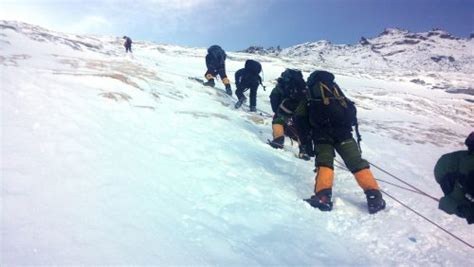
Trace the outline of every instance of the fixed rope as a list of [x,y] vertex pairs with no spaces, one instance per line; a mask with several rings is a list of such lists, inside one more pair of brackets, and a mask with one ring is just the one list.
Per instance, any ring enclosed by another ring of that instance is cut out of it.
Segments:
[[[425,220],[441,230],[462,243],[471,248],[474,248],[474,246],[469,243],[441,226],[420,213],[410,207],[406,204],[401,201],[390,194],[383,190],[379,190],[393,200],[414,213]],[[406,190],[426,196],[431,198],[439,202],[439,200],[429,195],[417,188],[405,182],[399,178],[393,175],[386,171],[381,168],[371,164],[385,173],[399,180],[413,188],[414,189],[407,188],[397,185],[391,183],[383,180],[377,179],[376,180],[385,182]],[[336,159],[335,158],[335,162],[339,165],[335,165],[338,167],[350,171],[341,162]]]
[[382,172],[401,182],[406,185],[410,187],[414,190],[419,192],[419,194],[423,195],[437,202],[439,202],[439,199],[430,195],[418,188],[412,185],[400,178],[387,171],[380,167],[370,162],[369,163],[370,165]]
[[379,190],[383,193],[401,205],[414,213],[419,216],[433,225],[446,233],[459,241],[466,245],[472,249],[474,249],[474,246],[469,243],[461,238],[452,233],[436,223],[425,216],[421,214],[415,210],[410,207],[391,195],[386,192],[382,190]]
[[[412,189],[413,187],[415,187],[410,185],[411,188],[403,187],[403,186],[384,180],[377,178],[375,178],[375,180],[394,186],[401,189],[415,193],[427,197],[436,201],[439,202],[439,199],[436,198],[424,192],[419,189]],[[341,162],[336,159],[335,160],[335,161],[337,164],[334,165],[340,168],[350,172]],[[409,184],[405,182],[404,182],[402,183]]]

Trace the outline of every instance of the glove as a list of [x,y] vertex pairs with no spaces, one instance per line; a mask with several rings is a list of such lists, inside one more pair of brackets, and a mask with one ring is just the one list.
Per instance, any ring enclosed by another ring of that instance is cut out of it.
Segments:
[[443,192],[446,195],[450,194],[453,191],[457,176],[459,176],[455,173],[447,173],[440,182],[440,185]]

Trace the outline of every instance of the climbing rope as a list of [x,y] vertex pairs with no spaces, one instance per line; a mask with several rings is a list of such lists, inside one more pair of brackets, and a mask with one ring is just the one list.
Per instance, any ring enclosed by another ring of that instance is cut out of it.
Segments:
[[[469,243],[441,226],[420,213],[410,207],[406,204],[401,201],[390,194],[383,190],[379,190],[393,200],[414,213],[438,228],[454,238],[471,248],[474,248],[474,246]],[[439,202],[439,200],[427,194],[419,189],[397,177],[394,175],[371,163],[371,165],[387,174],[409,186],[413,189],[403,187],[383,180],[377,179],[376,180],[385,182],[393,185],[397,187],[405,189],[405,190],[420,194]],[[336,166],[339,168],[349,171],[341,162],[336,159],[335,158]]]
[[444,228],[431,220],[418,212],[410,207],[391,195],[386,192],[382,190],[379,190],[389,197],[401,205],[427,221],[438,228],[454,238],[463,243],[469,247],[474,249],[474,246]]
[[419,194],[423,195],[437,202],[439,202],[439,199],[430,195],[418,188],[412,185],[400,178],[387,171],[380,167],[374,164],[369,162],[370,165],[382,172],[401,182],[406,185],[410,187],[414,190],[419,192]]
[[[439,199],[436,198],[431,196],[424,192],[418,189],[413,189],[401,186],[391,182],[377,178],[376,179],[377,181],[385,183],[396,187],[404,190],[408,191],[425,196],[439,202]],[[337,164],[334,165],[340,168],[350,172],[341,162],[336,159],[335,160],[335,161]],[[407,183],[403,181],[403,183],[409,184]],[[415,186],[411,186],[412,188]]]

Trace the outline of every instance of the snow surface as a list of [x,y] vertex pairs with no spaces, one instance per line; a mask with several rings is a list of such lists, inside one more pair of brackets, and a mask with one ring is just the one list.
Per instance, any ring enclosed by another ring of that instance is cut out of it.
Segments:
[[[121,37],[81,36],[54,32],[31,25],[0,20],[1,150],[1,238],[0,265],[107,265],[111,264],[279,266],[360,265],[366,266],[409,265],[474,266],[473,249],[448,235],[386,196],[387,209],[374,215],[367,214],[365,196],[349,172],[337,167],[334,190],[334,211],[326,213],[313,209],[301,200],[312,195],[314,183],[314,162],[306,162],[294,157],[297,147],[288,142],[285,151],[274,150],[264,143],[271,137],[271,118],[234,110],[233,101],[223,95],[220,80],[216,89],[204,87],[186,77],[203,77],[205,48],[188,48],[144,42],[135,42],[133,56],[124,54]],[[443,153],[463,149],[464,138],[474,127],[472,96],[448,93],[405,81],[394,81],[389,70],[384,73],[386,80],[369,74],[345,72],[340,68],[328,70],[336,72],[338,83],[359,107],[364,157],[438,198],[443,195],[432,175],[434,163]],[[468,242],[474,244],[473,228],[463,220],[438,210],[436,201],[380,181],[382,189]],[[306,77],[321,65],[297,59],[230,53],[227,66],[229,78],[250,58],[261,60],[264,69],[267,91],[258,90],[258,108],[270,112],[268,95],[275,80],[286,67],[303,68]],[[394,183],[394,179],[374,169],[377,178]]]

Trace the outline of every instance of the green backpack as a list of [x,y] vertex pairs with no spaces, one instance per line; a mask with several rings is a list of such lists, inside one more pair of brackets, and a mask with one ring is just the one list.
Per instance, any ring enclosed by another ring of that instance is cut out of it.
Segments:
[[345,96],[339,87],[334,81],[335,77],[332,73],[325,71],[315,71],[308,76],[307,84],[309,89],[308,92],[308,110],[310,115],[310,119],[312,123],[321,127],[344,128],[350,128],[357,125],[357,111],[353,102]]
[[302,74],[301,71],[293,69],[286,69],[277,80],[278,84],[282,90],[285,97],[296,100],[300,100],[306,97],[307,91],[307,87]]

